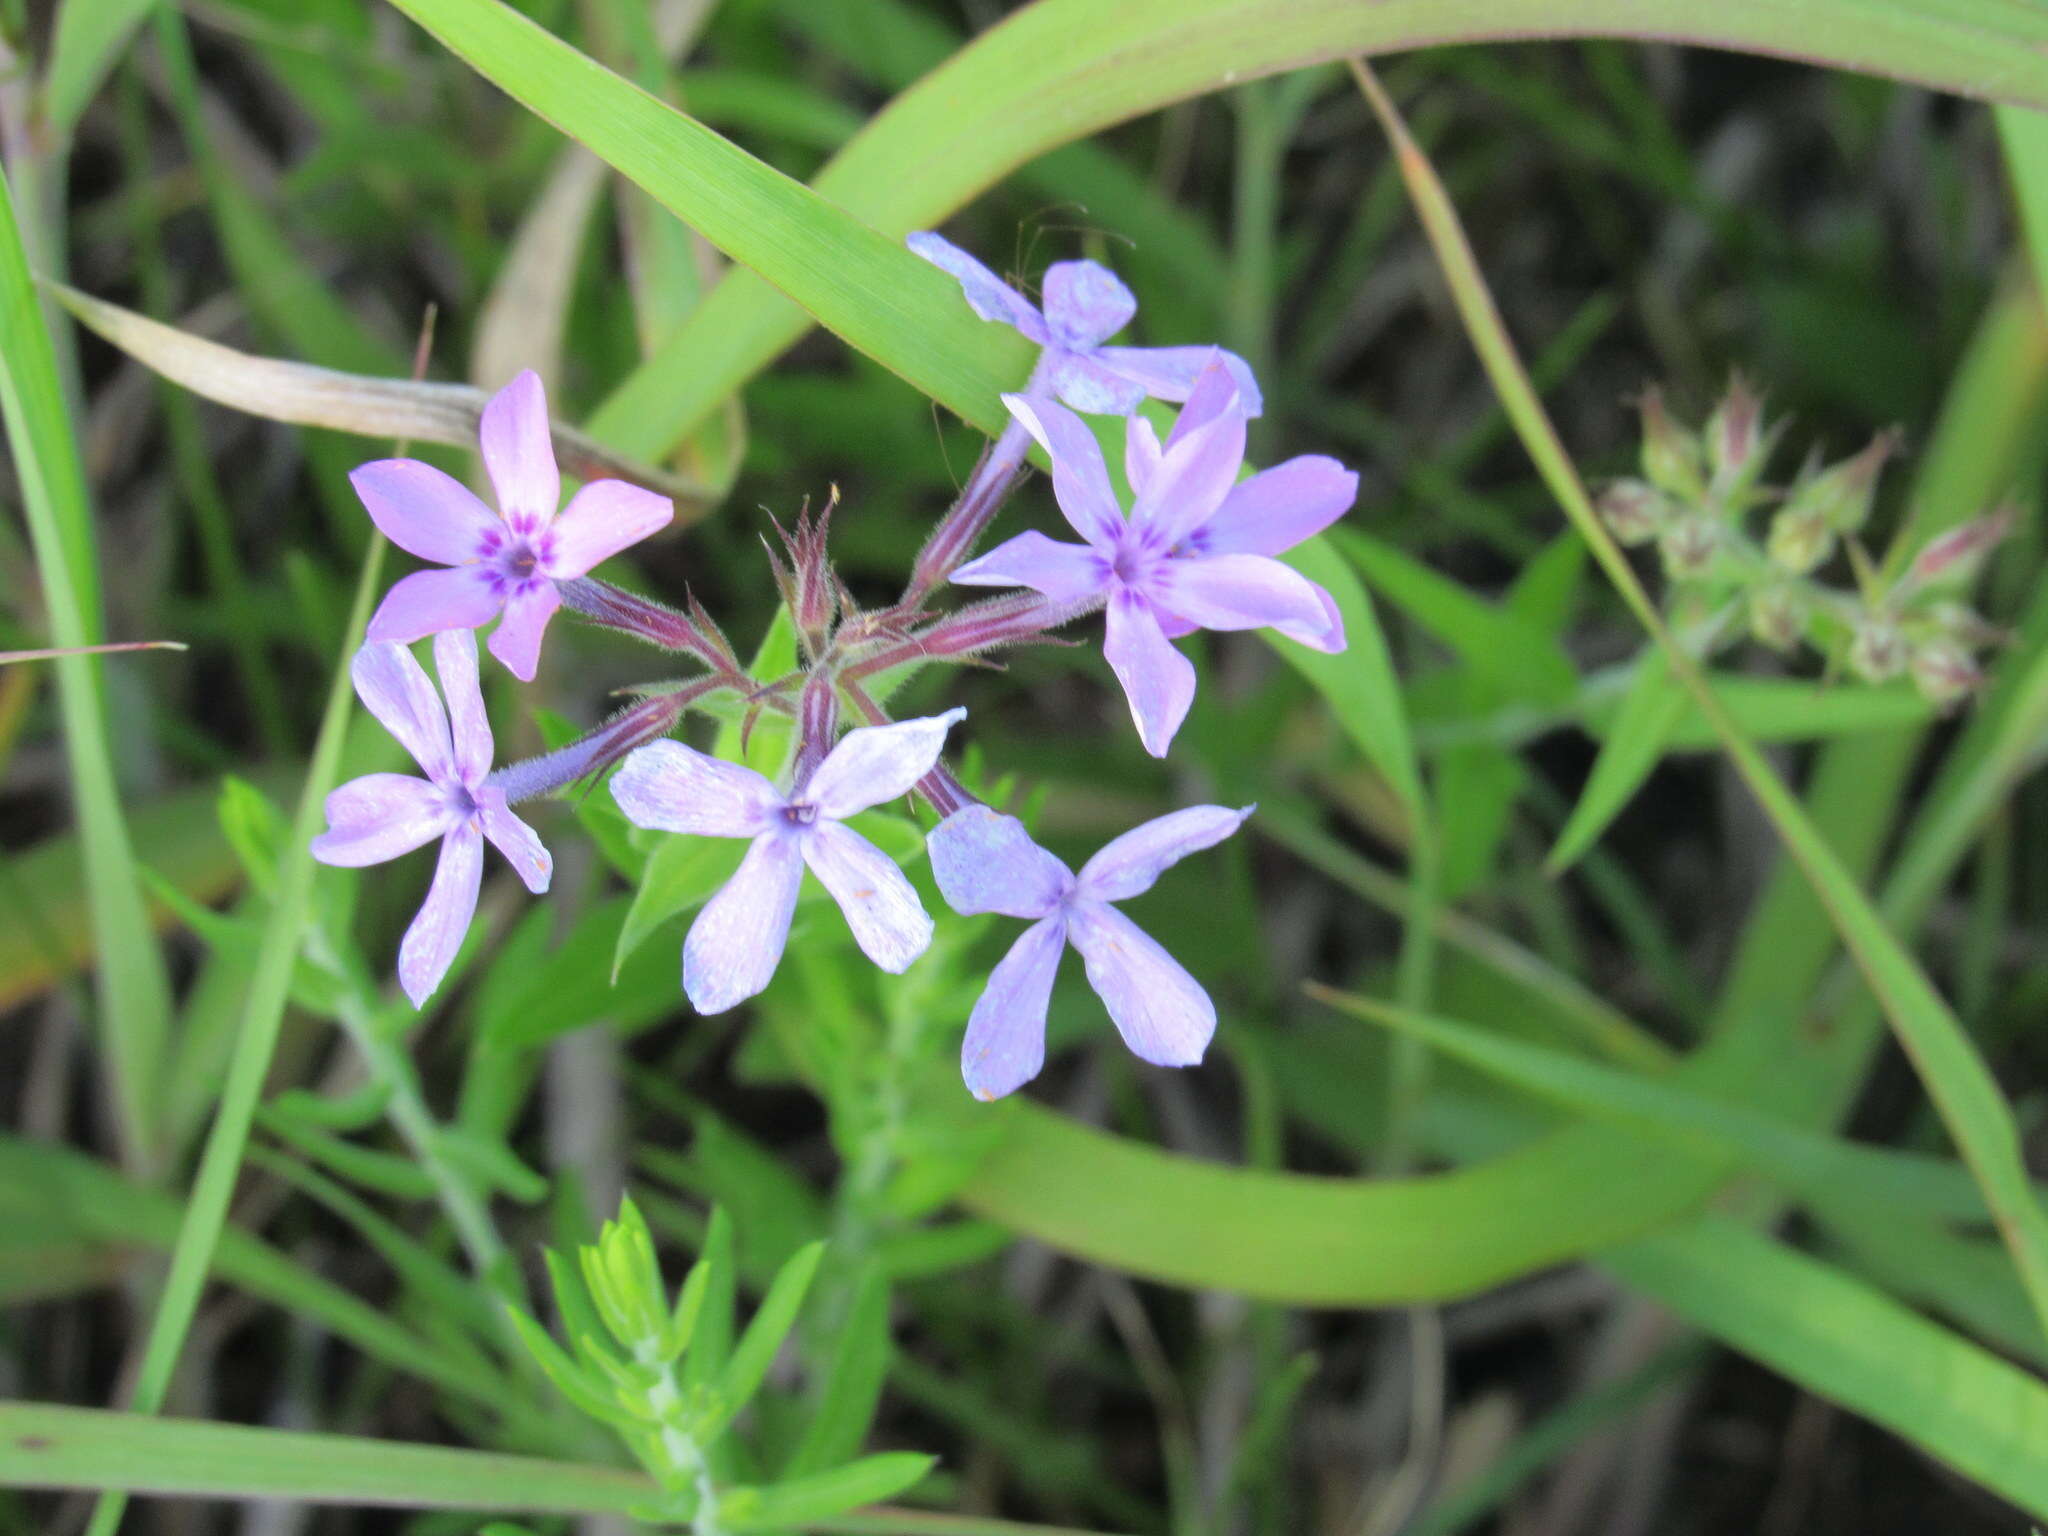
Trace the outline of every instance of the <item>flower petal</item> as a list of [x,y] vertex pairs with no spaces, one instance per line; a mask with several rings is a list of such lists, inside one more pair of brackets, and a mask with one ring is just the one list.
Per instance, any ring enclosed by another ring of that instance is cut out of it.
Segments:
[[1231,554],[1163,561],[1148,578],[1146,591],[1160,607],[1203,628],[1222,631],[1269,627],[1313,649],[1333,653],[1344,651],[1347,638],[1334,604],[1321,587],[1281,562],[1266,556]]
[[488,649],[521,681],[532,681],[536,673],[539,653],[548,622],[560,604],[559,594],[551,580],[528,581],[510,595],[505,604],[503,619],[494,630],[488,642]]
[[978,260],[932,231],[919,231],[906,236],[906,243],[913,253],[957,279],[971,308],[982,318],[1010,325],[1043,347],[1050,335],[1038,309]]
[[1085,864],[1077,880],[1075,897],[1108,902],[1130,899],[1150,889],[1160,873],[1183,858],[1221,842],[1236,831],[1254,808],[1231,809],[1213,804],[1186,808],[1141,824],[1108,843]]
[[472,629],[494,618],[503,607],[503,598],[490,576],[479,566],[467,565],[454,568],[419,571],[398,581],[385,596],[366,628],[366,639],[406,644],[442,631]]
[[435,467],[415,459],[388,459],[363,463],[350,472],[349,479],[377,528],[394,544],[417,557],[445,565],[460,565],[478,558],[485,538],[499,528],[497,517],[465,486]]
[[431,780],[444,785],[455,778],[448,724],[442,703],[417,660],[401,645],[371,641],[358,650],[350,666],[355,690],[368,710],[416,760]]
[[463,783],[474,788],[491,770],[495,746],[479,687],[477,650],[473,633],[468,628],[437,633],[433,646],[434,660],[450,718],[455,766]]
[[339,786],[326,797],[325,808],[328,830],[315,837],[310,845],[313,856],[321,862],[337,867],[361,867],[387,861],[419,848],[446,833],[458,818],[443,789],[415,776],[375,772]]
[[836,901],[863,952],[881,969],[900,974],[928,948],[935,927],[910,883],[893,861],[852,829],[822,817],[802,835],[800,844],[805,862]]
[[423,904],[401,941],[398,965],[399,982],[416,1009],[438,988],[459,950],[475,913],[481,877],[483,836],[473,821],[465,821],[452,828],[444,838],[435,874]]
[[1191,433],[1232,411],[1248,417],[1257,413],[1245,409],[1243,395],[1237,377],[1225,361],[1227,355],[1219,348],[1212,348],[1198,373],[1168,436],[1167,443],[1169,447]]
[[952,813],[927,837],[927,851],[942,896],[953,910],[963,916],[994,912],[1013,917],[1042,918],[1054,913],[1074,883],[1074,877],[1061,860],[1037,845],[1019,820],[982,804],[972,804]]
[[762,991],[771,980],[783,952],[802,877],[803,861],[795,839],[776,831],[756,837],[732,878],[704,905],[686,937],[683,953],[683,987],[691,1002],[703,1014],[719,1013]]
[[1245,418],[1237,410],[1228,410],[1187,435],[1175,434],[1166,445],[1160,464],[1133,505],[1130,521],[1153,549],[1168,550],[1208,521],[1221,507],[1241,470],[1245,449]]
[[800,800],[815,806],[822,817],[837,820],[905,795],[937,763],[950,727],[966,715],[965,709],[956,707],[940,715],[880,726],[860,727],[846,733],[825,757],[801,792]]
[[522,372],[490,399],[482,414],[480,429],[481,452],[494,488],[502,521],[517,531],[530,534],[551,521],[560,502],[561,482],[553,450],[544,388],[538,374],[529,369]]
[[675,513],[671,500],[620,479],[603,479],[586,484],[570,501],[552,527],[552,544],[547,561],[547,574],[559,578],[576,577],[669,524]]
[[971,1014],[962,1049],[962,1075],[967,1087],[978,1098],[988,1102],[1006,1095],[1037,1075],[1043,1066],[1047,1007],[1066,939],[1064,918],[1051,916],[1028,927],[993,970]]
[[1199,1063],[1216,1026],[1214,1004],[1199,983],[1153,939],[1117,910],[1101,902],[1079,902],[1070,907],[1069,936],[1083,955],[1089,984],[1103,1001],[1127,1046],[1142,1059],[1161,1066],[1183,1066]]
[[1091,260],[1071,260],[1052,263],[1043,279],[1043,313],[1049,329],[1060,344],[1075,351],[1088,351],[1125,327],[1136,313],[1137,303],[1130,290],[1109,268]]
[[1060,603],[1077,602],[1102,592],[1109,578],[1109,563],[1093,546],[1053,540],[1035,530],[1020,533],[952,574],[950,581],[964,585],[1029,587]]
[[1125,520],[1112,490],[1098,441],[1080,418],[1055,402],[1023,395],[1002,396],[1013,417],[1028,430],[1050,457],[1055,498],[1069,523],[1089,544],[1106,553],[1113,553],[1124,533]]
[[1216,513],[1182,541],[1187,553],[1276,555],[1322,531],[1352,506],[1357,494],[1358,476],[1336,460],[1322,455],[1300,455],[1257,473],[1231,487]]
[[1167,401],[1188,401],[1202,372],[1212,358],[1220,359],[1236,385],[1242,410],[1250,418],[1262,414],[1262,398],[1253,372],[1242,358],[1226,350],[1209,346],[1144,348],[1099,347],[1093,355],[1097,363],[1139,386],[1152,397]]
[[1143,496],[1146,487],[1157,470],[1163,455],[1163,447],[1152,423],[1142,415],[1134,414],[1127,418],[1126,434],[1125,477],[1134,497]]
[[628,820],[639,826],[687,834],[723,837],[757,837],[776,824],[786,800],[765,777],[751,768],[712,757],[675,740],[663,739],[640,747],[629,754],[611,780],[611,792]]
[[1045,387],[1074,410],[1093,415],[1129,415],[1146,399],[1143,387],[1089,355],[1049,349],[1045,356],[1050,360],[1042,377]]
[[541,894],[547,891],[551,882],[552,858],[535,831],[510,808],[503,790],[488,785],[476,794],[482,832],[508,861],[532,893]]
[[1119,588],[1108,605],[1104,654],[1125,690],[1144,748],[1154,757],[1164,757],[1192,702],[1196,682],[1194,665],[1168,642],[1147,599],[1127,588]]

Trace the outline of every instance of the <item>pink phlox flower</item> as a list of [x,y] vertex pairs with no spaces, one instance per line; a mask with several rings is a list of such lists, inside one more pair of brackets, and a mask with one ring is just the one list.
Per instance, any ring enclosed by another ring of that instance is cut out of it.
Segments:
[[669,499],[619,479],[586,483],[560,512],[561,478],[555,461],[543,385],[530,369],[495,394],[481,415],[481,453],[499,503],[496,513],[446,473],[416,459],[388,459],[362,464],[350,479],[376,526],[399,548],[449,569],[417,572],[393,585],[367,627],[369,640],[408,643],[445,630],[475,628],[503,614],[488,643],[492,653],[522,680],[532,681],[545,628],[561,601],[555,583],[578,576],[670,523],[674,509]]
[[1241,357],[1206,346],[1142,348],[1103,345],[1133,319],[1137,305],[1129,289],[1106,267],[1089,259],[1056,262],[1044,273],[1042,310],[965,251],[928,230],[907,236],[911,251],[956,278],[973,310],[984,319],[1010,325],[1044,350],[1039,379],[1073,409],[1092,414],[1129,414],[1147,396],[1174,402],[1187,400],[1199,374],[1212,356],[1220,356],[1231,372],[1247,416],[1260,415],[1261,401],[1254,374]]
[[642,827],[695,835],[751,840],[736,874],[707,901],[690,928],[683,949],[683,989],[701,1014],[722,1012],[767,987],[783,954],[804,870],[807,866],[837,903],[863,952],[884,970],[900,974],[928,947],[934,926],[897,864],[843,821],[858,812],[903,796],[936,765],[948,730],[966,711],[956,708],[936,717],[854,729],[842,737],[801,787],[786,795],[756,770],[713,757],[669,739],[634,750],[611,781],[612,793],[629,820]]
[[534,830],[509,808],[504,791],[487,782],[495,750],[478,683],[478,662],[474,635],[465,629],[436,634],[433,649],[446,707],[409,649],[389,642],[366,643],[352,660],[351,675],[360,700],[424,769],[426,778],[394,773],[372,773],[337,787],[324,802],[328,828],[310,846],[315,858],[332,866],[359,867],[384,862],[440,839],[439,861],[428,894],[401,943],[397,975],[406,994],[417,1008],[436,990],[452,963],[475,914],[486,838],[499,849],[534,894],[548,890],[553,861]]
[[929,855],[940,890],[953,910],[964,915],[995,913],[1034,920],[995,968],[971,1015],[962,1050],[962,1077],[974,1095],[987,1101],[1006,1095],[1037,1075],[1043,1066],[1047,1009],[1061,955],[1069,941],[1081,953],[1088,979],[1132,1053],[1159,1066],[1199,1063],[1217,1025],[1214,1004],[1202,986],[1151,937],[1111,905],[1144,893],[1169,866],[1232,835],[1252,810],[1194,806],[1147,822],[1104,845],[1076,876],[1062,861],[1033,842],[1019,820],[977,803],[953,813],[928,838]]
[[1055,500],[1084,543],[1058,542],[1034,531],[1019,534],[951,575],[956,584],[1029,587],[1060,603],[1102,602],[1107,609],[1104,653],[1126,693],[1142,742],[1150,754],[1163,757],[1193,701],[1196,669],[1170,642],[1195,630],[1271,629],[1324,653],[1343,651],[1347,639],[1336,605],[1324,589],[1273,556],[1321,531],[1349,508],[1356,496],[1357,476],[1330,457],[1300,456],[1238,481],[1245,448],[1245,416],[1229,369],[1212,359],[1163,446],[1148,421],[1134,415],[1127,423],[1126,472],[1134,497],[1127,517],[1113,488],[1099,444],[1085,423],[1055,402],[1018,395],[1004,396],[1008,408],[1050,455]]

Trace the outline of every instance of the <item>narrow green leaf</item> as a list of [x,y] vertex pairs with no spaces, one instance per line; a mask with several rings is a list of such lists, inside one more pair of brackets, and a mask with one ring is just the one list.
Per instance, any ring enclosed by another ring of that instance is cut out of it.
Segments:
[[1495,686],[1503,696],[1525,706],[1546,707],[1567,701],[1575,691],[1578,678],[1558,641],[1508,609],[1489,603],[1401,550],[1349,527],[1337,526],[1327,536],[1381,594],[1458,654],[1472,672]]
[[149,9],[154,0],[63,0],[57,14],[55,33],[41,91],[42,115],[58,139],[66,140]]
[[[73,654],[54,663],[93,933],[103,1049],[112,1082],[124,1155],[133,1167],[148,1168],[156,1158],[157,1084],[171,1009],[168,974],[150,926],[114,766],[101,662],[97,657]],[[105,639],[90,503],[52,343],[34,288],[10,185],[0,176],[0,402],[53,641],[61,648],[89,647]]]
[[1840,1197],[1872,1207],[1967,1221],[1984,1221],[1987,1208],[1965,1169],[1947,1159],[1894,1151],[1833,1138],[1690,1090],[1672,1078],[1646,1078],[1443,1017],[1432,1016],[1311,985],[1312,995],[1352,1016],[1420,1037],[1434,1047],[1534,1094],[1590,1114],[1614,1117],[1652,1134],[1686,1140],[1704,1136],[1742,1153],[1747,1163],[1801,1195],[1825,1203]]
[[735,1488],[721,1500],[721,1518],[737,1530],[760,1530],[821,1521],[863,1505],[893,1497],[921,1481],[938,1462],[935,1456],[893,1451],[869,1456],[833,1469],[761,1488]]
[[557,1513],[626,1513],[658,1491],[640,1472],[389,1441],[147,1417],[106,1411],[9,1402],[0,1406],[0,1483],[17,1487],[68,1488],[241,1499],[286,1498],[302,1502]]
[[794,1325],[825,1249],[823,1242],[814,1242],[797,1251],[779,1270],[718,1379],[717,1391],[722,1404],[719,1423],[727,1423],[749,1403]]
[[871,1263],[862,1270],[843,1318],[834,1327],[834,1346],[802,1438],[782,1473],[786,1479],[824,1470],[853,1455],[865,1441],[881,1397],[893,1348],[890,1327],[891,1288],[888,1275],[879,1264]]
[[1546,861],[1545,870],[1553,876],[1570,867],[1593,846],[1654,770],[1691,701],[1677,683],[1663,654],[1647,648],[1637,660],[1629,688],[1608,729],[1589,778]]
[[1894,1431],[2039,1519],[2048,1514],[2048,1386],[1856,1280],[1727,1218],[1713,1217],[1603,1255],[1602,1263],[1628,1284],[1647,1290],[1678,1315],[1820,1395]]
[[705,1271],[704,1298],[699,1307],[691,1347],[683,1360],[681,1374],[684,1387],[708,1387],[722,1374],[732,1348],[737,1271],[733,1225],[723,1206],[714,1208],[697,1264]]

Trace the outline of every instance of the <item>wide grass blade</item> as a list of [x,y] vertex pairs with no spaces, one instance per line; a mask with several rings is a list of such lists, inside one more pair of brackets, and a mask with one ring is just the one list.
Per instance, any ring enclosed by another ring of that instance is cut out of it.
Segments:
[[[1063,144],[1222,86],[1354,53],[1390,53],[1435,44],[1535,37],[1610,36],[1685,41],[1912,79],[1935,88],[2041,105],[2048,90],[2048,14],[1994,0],[1957,0],[1935,7],[1857,0],[1807,6],[1701,5],[1692,0],[1601,0],[1564,7],[1541,0],[1381,0],[1374,4],[1302,5],[1299,0],[1038,0],[991,28],[890,103],[817,176],[814,186],[848,213],[889,236],[936,224],[1010,173]],[[645,457],[660,457],[731,392],[801,337],[808,323],[802,309],[776,292],[780,277],[734,272],[660,352],[612,394],[591,424],[593,432]]]
[[[157,1154],[155,1091],[170,1017],[170,989],[164,962],[151,931],[114,767],[101,662],[91,655],[70,655],[54,663],[94,935],[100,1024],[125,1158],[136,1168],[148,1168]],[[11,187],[0,177],[0,405],[22,497],[52,638],[60,649],[88,647],[105,640],[91,507],[49,332],[45,326],[16,215]]]

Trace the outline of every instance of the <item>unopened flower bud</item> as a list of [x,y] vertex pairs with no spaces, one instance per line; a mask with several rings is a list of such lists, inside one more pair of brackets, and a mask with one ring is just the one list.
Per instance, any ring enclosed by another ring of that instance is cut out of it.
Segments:
[[1864,617],[1857,624],[1848,657],[1849,668],[1863,681],[1880,684],[1898,676],[1907,665],[1907,646],[1904,634],[1895,620],[1888,616],[1872,614]]
[[1839,534],[1856,533],[1867,521],[1874,501],[1875,487],[1885,463],[1899,447],[1900,433],[1894,428],[1877,434],[1861,452],[1803,480],[1788,499],[1785,510],[1812,517]]
[[1767,552],[1774,565],[1794,575],[1806,575],[1818,567],[1833,553],[1836,536],[1826,519],[1796,506],[1788,506],[1774,516],[1767,539]]
[[1972,650],[2005,643],[2010,637],[2009,632],[1990,622],[1965,603],[1951,600],[1936,603],[1926,610],[1926,618],[1945,636]]
[[1938,584],[1956,587],[1968,584],[1990,551],[2010,533],[2016,522],[2016,512],[2009,506],[1963,524],[1931,540],[1915,558],[1898,588],[1901,596]]
[[1644,544],[1655,538],[1662,527],[1676,515],[1676,509],[1665,495],[1647,482],[1637,479],[1622,479],[1609,484],[1598,497],[1597,509],[1602,519],[1620,543],[1631,546]]
[[1788,582],[1777,582],[1755,588],[1750,594],[1748,612],[1750,632],[1757,641],[1775,650],[1783,652],[1792,650],[1805,636],[1811,610],[1809,601],[1799,588]]
[[1659,535],[1659,550],[1665,570],[1670,579],[1681,582],[1701,580],[1712,572],[1721,549],[1722,531],[1716,520],[1703,513],[1685,513],[1668,523]]
[[1945,708],[1955,704],[1975,691],[1982,684],[1983,674],[1968,649],[1954,639],[1936,634],[1913,647],[1910,664],[1912,678],[1921,695],[1935,705]]
[[1704,434],[1713,495],[1729,512],[1740,510],[1741,499],[1756,481],[1767,457],[1760,401],[1739,375],[1732,380],[1726,396],[1709,418]]
[[1685,502],[1698,501],[1704,494],[1701,445],[1695,433],[1673,421],[1665,408],[1660,390],[1654,386],[1644,390],[1639,402],[1643,431],[1641,462],[1644,475],[1654,485]]

